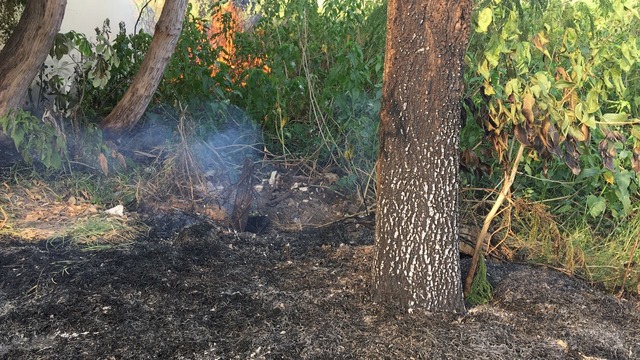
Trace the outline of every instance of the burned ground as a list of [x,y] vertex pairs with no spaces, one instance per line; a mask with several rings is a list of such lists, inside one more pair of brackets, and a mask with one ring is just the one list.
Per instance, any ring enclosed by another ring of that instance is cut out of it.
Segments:
[[346,221],[315,229],[294,232],[270,231],[261,235],[233,232],[203,219],[177,212],[147,219],[150,226],[164,229],[127,246],[95,251],[53,242],[32,243],[6,237],[0,243],[0,359],[170,359],[328,359],[332,358],[375,359],[536,359],[634,359],[640,357],[640,314],[632,303],[600,292],[575,279],[542,267],[490,262],[488,272],[496,294],[489,304],[469,308],[466,315],[399,314],[370,301],[369,290],[373,234],[369,226]]

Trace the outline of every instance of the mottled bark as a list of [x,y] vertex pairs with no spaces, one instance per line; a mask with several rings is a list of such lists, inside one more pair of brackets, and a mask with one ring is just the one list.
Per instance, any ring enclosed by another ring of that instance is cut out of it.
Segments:
[[132,83],[123,97],[107,117],[102,121],[101,125],[104,130],[112,134],[128,130],[136,124],[146,109],[163,76],[165,70],[179,39],[187,6],[188,0],[166,0],[163,7],[160,17],[156,26],[152,42],[138,72],[134,78]]
[[20,107],[28,88],[44,62],[53,44],[54,39],[60,28],[63,19],[67,0],[28,0],[22,15],[16,27],[4,47],[0,52],[0,116],[4,115],[9,111]]
[[464,311],[457,238],[458,218],[457,200],[458,192],[458,155],[460,102],[462,94],[462,68],[468,37],[472,1],[453,2],[441,0],[390,0],[388,4],[388,24],[383,87],[378,168],[378,190],[376,226],[376,248],[373,270],[373,296],[375,301],[391,304],[408,311],[420,310],[454,312]]

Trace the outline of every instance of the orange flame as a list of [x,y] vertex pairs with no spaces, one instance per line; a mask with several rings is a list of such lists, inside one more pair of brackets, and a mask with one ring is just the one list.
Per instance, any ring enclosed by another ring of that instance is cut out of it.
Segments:
[[[210,45],[215,48],[220,46],[223,50],[218,57],[218,61],[226,64],[230,66],[232,70],[233,80],[238,80],[243,69],[256,68],[262,68],[265,72],[269,73],[270,69],[263,63],[263,59],[259,57],[243,59],[236,55],[236,49],[234,43],[236,34],[245,31],[244,26],[244,21],[241,16],[240,10],[231,1],[221,6],[219,11],[214,14],[211,20],[211,25],[208,31],[208,35],[210,39]],[[219,69],[213,65],[209,67],[211,68],[211,77],[215,76]],[[225,30],[225,20],[228,24]],[[242,86],[246,85],[243,80]]]

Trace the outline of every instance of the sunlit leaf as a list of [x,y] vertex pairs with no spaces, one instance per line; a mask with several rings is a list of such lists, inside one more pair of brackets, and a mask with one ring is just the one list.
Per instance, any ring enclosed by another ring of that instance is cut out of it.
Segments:
[[497,94],[496,93],[492,85],[485,81],[484,85],[483,86],[485,95],[489,96],[493,95]]
[[587,107],[586,108],[587,113],[591,114],[599,110],[600,109],[599,100],[599,91],[596,89],[591,89],[588,93],[587,95],[586,102]]
[[506,83],[504,89],[504,95],[507,96],[514,94],[518,95],[520,91],[520,82],[517,78],[513,78]]
[[478,17],[478,23],[476,28],[476,32],[480,33],[484,33],[487,32],[488,28],[492,22],[493,18],[493,10],[489,7],[485,8],[479,12]]
[[602,174],[605,180],[608,184],[613,185],[615,180],[613,174],[610,172],[606,172]]
[[[551,87],[551,83],[546,73],[541,71],[536,73],[535,78],[537,82],[537,83],[540,87],[541,94],[547,95]],[[537,94],[536,97],[540,97]]]
[[587,137],[583,132],[581,129],[577,128],[574,126],[569,126],[568,129],[568,133],[577,141],[582,142],[586,141]]
[[563,90],[565,89],[574,87],[576,85],[572,82],[571,82],[564,80],[559,80],[555,82],[554,87],[559,90]]
[[533,41],[535,47],[539,50],[544,52],[544,48],[549,42],[549,40],[544,36],[544,32],[540,31],[542,32],[540,32],[534,36]]
[[487,80],[490,78],[490,72],[487,59],[486,61],[485,59],[480,66],[478,68],[478,73],[483,76],[484,79]]
[[629,117],[629,115],[625,113],[606,113],[601,116],[601,120],[604,122],[612,124],[616,124],[623,123],[627,121]]
[[583,74],[583,67],[579,65],[575,65],[572,70],[573,80],[577,82],[579,82],[582,80]]

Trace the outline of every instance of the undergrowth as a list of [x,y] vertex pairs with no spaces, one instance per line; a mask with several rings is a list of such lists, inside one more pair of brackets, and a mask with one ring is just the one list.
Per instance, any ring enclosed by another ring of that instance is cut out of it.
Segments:
[[519,199],[514,204],[513,222],[506,236],[505,244],[513,253],[513,259],[523,258],[534,262],[546,264],[553,268],[571,275],[576,275],[602,287],[611,292],[640,294],[640,255],[638,240],[640,236],[640,214],[636,214],[621,222],[617,222],[613,225],[593,224],[586,217],[570,219],[563,223],[558,223],[558,217],[551,214],[547,206],[537,202],[532,203]]

